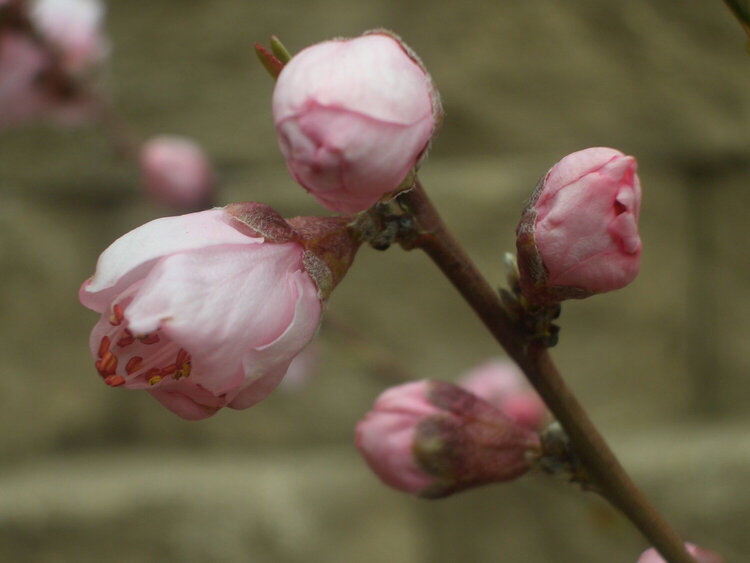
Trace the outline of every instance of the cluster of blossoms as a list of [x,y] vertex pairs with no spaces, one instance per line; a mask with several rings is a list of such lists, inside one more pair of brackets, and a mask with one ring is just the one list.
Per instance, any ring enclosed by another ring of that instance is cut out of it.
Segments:
[[50,118],[63,123],[75,123],[89,118],[96,108],[91,94],[99,73],[109,54],[109,44],[102,30],[104,10],[99,0],[5,0],[0,3],[0,129],[42,118]]
[[[0,5],[0,129],[23,125],[41,119],[49,119],[61,125],[74,125],[97,118],[110,109],[109,104],[103,100],[99,80],[110,54],[110,43],[103,30],[105,8],[99,0],[1,0]],[[143,184],[148,194],[156,200],[181,211],[204,209],[210,206],[214,184],[211,166],[201,147],[189,139],[171,135],[162,135],[150,139],[137,151]]]
[[[284,219],[266,205],[250,203],[155,220],[121,237],[100,256],[95,275],[81,286],[80,302],[102,315],[91,336],[91,352],[98,372],[109,386],[144,389],[171,410],[188,420],[208,417],[222,407],[245,408],[263,399],[279,384],[293,359],[306,347],[317,329],[326,298],[350,265],[363,235],[354,228],[356,216]],[[292,176],[323,205],[334,212],[358,213],[409,188],[443,116],[439,96],[421,61],[398,37],[378,30],[350,40],[334,40],[315,45],[278,65],[272,106],[280,147]],[[431,494],[445,494],[474,484],[510,478],[528,470],[528,452],[538,450],[538,435],[547,417],[543,401],[523,381],[518,371],[503,362],[491,362],[466,375],[461,388],[447,384],[423,383],[388,390],[357,429],[357,443],[372,467],[389,483],[400,483],[397,467],[427,468],[425,441],[466,445],[460,464],[472,467],[467,478],[463,466],[438,475],[441,486],[430,485]],[[584,150],[562,159],[542,180],[520,222],[518,239],[520,284],[528,301],[541,303],[620,288],[637,274],[640,246],[636,226],[641,193],[633,159],[611,149]],[[211,184],[211,171],[198,147],[183,139],[162,136],[145,144],[140,157],[145,184],[191,206],[191,186]],[[478,412],[496,432],[472,431],[473,424],[423,423],[422,417],[434,421],[450,396],[452,420],[472,419]],[[435,471],[417,481],[422,485],[436,477]]]
[[[107,385],[145,390],[176,413],[191,420],[209,416],[222,407],[246,408],[262,399],[278,385],[293,359],[314,336],[325,300],[348,267],[361,240],[349,225],[354,217],[284,219],[262,204],[236,204],[223,208],[153,221],[119,238],[100,257],[94,277],[82,284],[80,302],[102,315],[91,336],[91,349],[97,369]],[[353,40],[325,42],[302,51],[280,72],[272,105],[282,148],[293,176],[329,209],[350,212],[364,211],[381,198],[398,191],[418,164],[437,125],[440,105],[431,81],[416,57],[396,37],[376,32]],[[197,148],[179,139],[161,138],[145,144],[141,159],[145,182],[157,189],[207,182],[211,170],[202,163]]]
[[[225,407],[244,409],[264,399],[281,381],[292,362],[313,339],[329,294],[346,273],[364,236],[355,215],[284,219],[263,203],[243,203],[149,222],[118,239],[100,256],[95,274],[80,287],[80,302],[102,315],[91,334],[90,347],[97,371],[108,386],[143,389],[183,419],[202,419]],[[385,31],[374,31],[355,39],[329,41],[312,46],[287,60],[280,51],[260,53],[277,81],[271,104],[280,148],[292,177],[328,210],[356,215],[413,187],[417,170],[442,119],[441,99],[421,61],[400,39]],[[369,466],[385,483],[405,492],[438,498],[473,486],[513,479],[529,471],[546,454],[540,433],[549,416],[541,398],[525,383],[519,370],[499,360],[479,366],[455,384],[426,380],[387,389],[356,428],[356,444]],[[564,157],[542,178],[523,213],[517,232],[517,293],[522,307],[547,309],[566,299],[585,297],[623,287],[634,279],[640,267],[641,242],[637,230],[641,190],[634,159],[610,148],[590,148]],[[158,138],[145,145],[140,156],[144,181],[155,193],[168,194],[186,208],[206,201],[191,196],[212,183],[211,171],[198,147],[182,139]],[[656,561],[646,552],[640,561]]]

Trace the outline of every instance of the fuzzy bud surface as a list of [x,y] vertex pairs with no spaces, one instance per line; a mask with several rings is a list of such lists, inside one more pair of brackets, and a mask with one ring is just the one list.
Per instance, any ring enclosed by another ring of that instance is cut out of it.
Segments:
[[355,442],[370,468],[387,484],[405,492],[433,498],[445,496],[470,487],[517,478],[528,470],[527,452],[539,450],[539,437],[535,432],[516,423],[484,401],[455,385],[438,381],[424,380],[393,387],[382,393],[369,413],[357,425]]
[[354,39],[325,41],[302,50],[285,65],[278,78],[273,95],[273,114],[280,146],[291,175],[324,206],[333,211],[352,213],[367,209],[383,197],[397,190],[417,164],[429,145],[440,110],[438,97],[429,76],[413,54],[396,38],[385,33],[370,33]]
[[549,304],[570,298],[579,298],[621,288],[633,281],[640,269],[641,241],[638,232],[638,221],[641,199],[641,186],[635,159],[611,148],[595,147],[570,154],[554,165],[540,182],[523,214],[517,230],[518,264],[522,291],[534,304]]

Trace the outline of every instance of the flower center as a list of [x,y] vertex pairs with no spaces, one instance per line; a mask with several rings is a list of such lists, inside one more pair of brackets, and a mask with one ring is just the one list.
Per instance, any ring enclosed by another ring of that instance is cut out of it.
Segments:
[[109,319],[109,328],[100,340],[95,366],[107,385],[115,387],[127,384],[131,388],[140,388],[157,385],[166,378],[178,380],[191,374],[191,356],[185,349],[180,347],[159,330],[146,334],[133,334],[128,328],[124,313],[131,298],[118,304],[114,304]]

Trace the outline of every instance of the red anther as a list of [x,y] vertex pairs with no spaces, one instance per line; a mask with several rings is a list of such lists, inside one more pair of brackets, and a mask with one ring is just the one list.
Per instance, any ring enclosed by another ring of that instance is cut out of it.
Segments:
[[176,360],[176,365],[181,366],[185,363],[190,361],[190,355],[184,349],[180,349],[177,355]]
[[164,377],[174,374],[177,370],[177,364],[170,364],[160,370],[160,375]]
[[152,333],[148,334],[142,335],[137,335],[136,338],[142,343],[148,345],[153,344],[159,342],[160,338],[158,333]]
[[122,386],[126,381],[124,377],[116,375],[109,375],[104,380],[106,384],[112,387]]
[[126,374],[130,375],[139,370],[142,366],[143,358],[139,356],[132,356],[128,361],[126,365]]
[[113,375],[116,371],[118,362],[117,357],[113,354],[111,352],[107,351],[101,359],[95,363],[97,369],[102,376],[105,377],[109,375]]
[[110,316],[109,321],[113,326],[117,326],[121,324],[124,319],[124,312],[121,306],[117,304],[113,306],[113,311]]
[[145,379],[148,380],[152,379],[152,378],[160,376],[161,372],[162,371],[158,368],[149,368],[144,375]]
[[104,336],[101,340],[100,345],[98,352],[98,357],[101,358],[109,351],[110,345],[110,340],[108,336]]
[[135,342],[135,338],[131,331],[127,329],[124,330],[124,334],[117,342],[118,347],[124,347],[129,345]]

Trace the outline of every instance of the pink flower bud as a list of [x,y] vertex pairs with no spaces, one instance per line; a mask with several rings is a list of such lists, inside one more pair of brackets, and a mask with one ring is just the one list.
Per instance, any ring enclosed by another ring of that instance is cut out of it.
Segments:
[[489,404],[455,385],[436,381],[424,380],[390,388],[380,395],[373,408],[356,426],[356,444],[371,469],[387,484],[402,491],[427,497],[440,497],[474,486],[516,478],[529,470],[527,455],[540,449],[539,436],[528,428],[515,423]]
[[533,304],[552,304],[568,298],[579,298],[624,287],[636,277],[640,267],[641,245],[637,227],[641,198],[641,188],[635,159],[610,148],[588,148],[569,155],[552,167],[536,188],[517,228],[518,265],[522,292]]
[[51,110],[54,106],[51,100],[41,91],[36,86],[36,81],[41,72],[50,64],[49,58],[31,39],[19,33],[9,31],[0,34],[0,127],[4,128],[22,123],[35,118]]
[[300,240],[289,237],[279,243],[258,234],[223,208],[154,220],[121,237],[100,255],[95,275],[83,284],[78,297],[85,306],[101,314],[89,341],[97,370],[108,385],[146,390],[171,411],[187,419],[200,419],[213,415],[220,407],[246,408],[265,398],[279,383],[293,358],[310,341],[318,325],[321,312],[321,302],[316,285],[302,261],[307,252]]
[[213,186],[213,175],[211,166],[205,154],[199,145],[191,140],[183,137],[166,135],[153,138],[143,145],[140,155],[140,165],[143,184],[151,195],[157,200],[177,209],[196,209],[209,206],[212,198]]
[[102,31],[104,7],[99,0],[37,0],[31,13],[32,21],[44,36],[60,55],[62,66],[66,72],[76,75],[87,73],[94,69],[106,59],[109,53],[109,43]]
[[382,31],[347,40],[332,40],[308,47],[292,58],[281,71],[273,95],[273,111],[280,147],[292,176],[322,204],[333,211],[352,213],[367,209],[383,197],[398,189],[425,153],[441,112],[438,95],[428,75],[415,55],[396,38]]
[[[697,563],[724,563],[724,558],[714,553],[687,542],[685,544],[688,553],[696,559]],[[651,548],[642,553],[637,563],[667,563],[659,554],[655,548]]]
[[524,375],[515,364],[506,360],[496,359],[485,362],[460,377],[457,383],[463,388],[489,403],[513,420],[532,429],[538,429],[542,427],[547,417],[547,407],[536,392],[528,383]]

